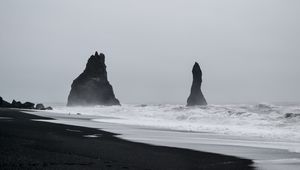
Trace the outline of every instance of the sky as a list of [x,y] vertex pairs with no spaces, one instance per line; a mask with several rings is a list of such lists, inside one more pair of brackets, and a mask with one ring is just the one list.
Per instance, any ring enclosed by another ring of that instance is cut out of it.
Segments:
[[203,81],[202,90],[209,104],[230,103],[269,102],[300,102],[300,65],[300,0],[150,0],[25,0],[0,0],[0,96],[7,100],[17,99],[22,101],[45,102],[61,102],[66,103],[72,82],[84,69],[88,59],[96,50],[105,54],[109,81],[113,86],[116,97],[123,103],[172,103],[185,104],[190,91],[192,80],[191,70],[195,61],[199,62],[203,72]]

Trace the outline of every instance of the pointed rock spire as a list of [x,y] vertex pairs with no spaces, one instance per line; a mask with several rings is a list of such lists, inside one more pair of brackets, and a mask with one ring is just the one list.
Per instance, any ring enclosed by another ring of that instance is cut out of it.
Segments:
[[193,67],[192,74],[193,72],[193,82],[192,84],[190,96],[188,98],[187,102],[187,106],[203,105],[207,105],[206,99],[202,93],[201,89],[202,81],[202,71],[198,63],[196,61]]
[[83,105],[120,105],[119,99],[116,99],[112,87],[108,81],[104,54],[100,53],[100,56],[96,50],[95,54],[90,57],[86,65],[86,67],[82,74],[81,74],[73,81],[70,93],[68,99],[68,106]]

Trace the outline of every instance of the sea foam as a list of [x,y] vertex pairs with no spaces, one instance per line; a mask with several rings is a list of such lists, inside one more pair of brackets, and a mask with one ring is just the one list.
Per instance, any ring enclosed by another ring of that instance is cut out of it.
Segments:
[[250,105],[246,104],[232,105],[211,105],[199,107],[186,107],[182,105],[134,105],[124,104],[121,106],[113,106],[109,107],[105,106],[87,107],[56,107],[52,112],[57,112],[71,114],[79,114],[85,115],[102,116],[99,119],[95,118],[94,121],[131,125],[135,125],[154,128],[194,132],[207,132],[232,135],[238,136],[257,137],[263,139],[271,140],[275,139],[281,141],[300,142],[300,105],[278,105],[264,104]]

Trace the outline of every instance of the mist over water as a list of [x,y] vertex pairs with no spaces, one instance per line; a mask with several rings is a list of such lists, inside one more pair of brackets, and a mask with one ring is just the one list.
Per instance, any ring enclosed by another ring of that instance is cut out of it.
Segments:
[[300,105],[294,104],[287,105],[263,104],[212,105],[197,107],[186,107],[182,105],[172,105],[168,104],[154,105],[137,105],[123,104],[122,106],[104,107],[106,106],[86,107],[56,107],[53,112],[59,112],[71,114],[75,114],[79,113],[85,115],[104,116],[105,118],[94,119],[95,121],[124,124],[129,125],[136,125],[145,127],[192,132],[210,132],[220,134],[225,134],[239,136],[255,137],[267,140],[274,140],[294,142],[300,142]]

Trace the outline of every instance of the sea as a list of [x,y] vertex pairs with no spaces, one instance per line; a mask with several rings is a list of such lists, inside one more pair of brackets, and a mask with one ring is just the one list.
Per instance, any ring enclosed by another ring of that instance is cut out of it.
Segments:
[[[68,107],[60,105],[54,107],[53,112],[78,115],[84,115],[95,116],[94,121],[127,125],[132,125],[156,129],[161,129],[186,132],[205,132],[226,135],[245,137],[251,137],[269,141],[278,141],[295,143],[300,142],[300,104],[277,104],[262,103],[258,104],[237,104],[215,105],[188,107],[184,105],[164,104],[154,104],[148,105],[142,104],[122,104],[122,106],[105,106],[83,107]],[[299,148],[291,148],[296,152],[300,152]],[[97,115],[102,118],[97,119]]]

